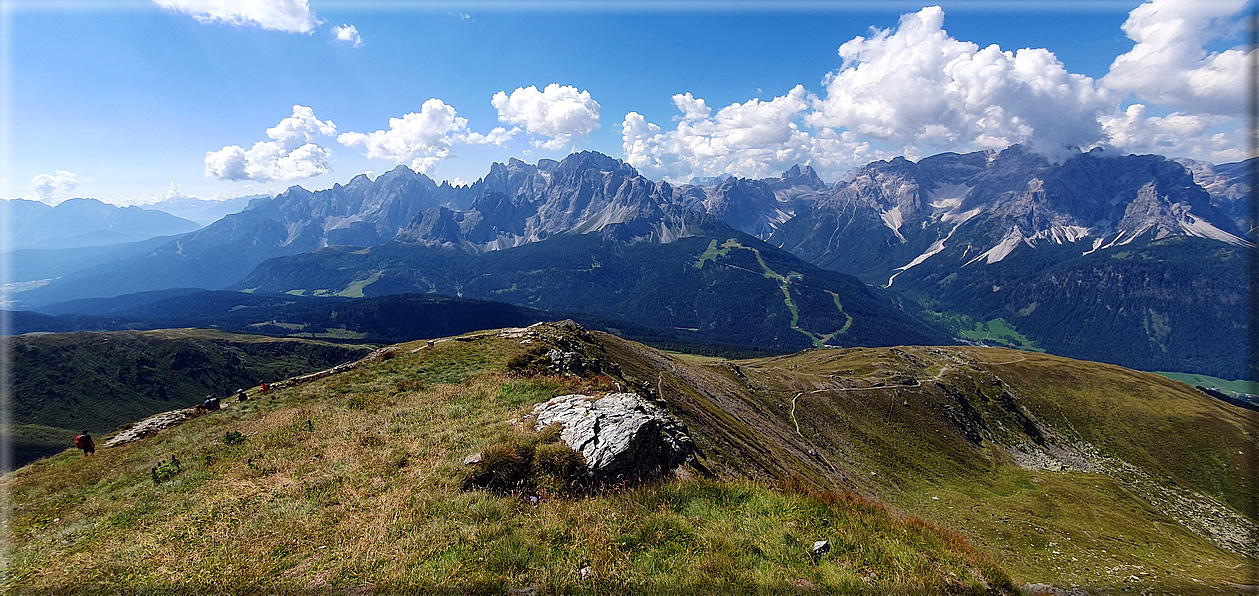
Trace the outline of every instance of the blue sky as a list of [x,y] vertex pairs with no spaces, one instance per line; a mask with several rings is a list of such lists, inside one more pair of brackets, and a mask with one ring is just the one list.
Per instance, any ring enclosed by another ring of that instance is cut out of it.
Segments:
[[1155,152],[1221,162],[1244,158],[1241,14],[1245,1],[1161,0],[1146,2],[943,2],[938,9],[925,4],[852,2],[651,4],[619,3],[382,2],[362,3],[284,0],[259,13],[243,0],[64,2],[3,1],[6,150],[0,197],[57,201],[80,195],[117,203],[144,203],[175,195],[218,198],[281,190],[296,183],[313,189],[405,164],[441,180],[474,181],[496,160],[560,158],[573,150],[592,149],[626,160],[651,177],[682,181],[707,174],[772,175],[797,162],[812,164],[830,180],[871,159],[1001,147],[1019,141],[1054,155],[1099,145],[1121,151]]

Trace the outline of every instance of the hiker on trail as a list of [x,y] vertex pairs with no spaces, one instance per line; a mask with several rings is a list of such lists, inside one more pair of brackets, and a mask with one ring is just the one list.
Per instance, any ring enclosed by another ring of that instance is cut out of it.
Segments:
[[90,434],[85,430],[79,435],[75,437],[75,447],[79,449],[83,450],[85,456],[90,456],[94,454],[95,448],[94,442]]
[[262,394],[266,394],[269,390],[269,384],[264,381],[260,383],[260,393]]
[[212,393],[211,395],[207,395],[203,403],[204,407],[208,410],[216,410],[220,409],[220,404],[218,399]]
[[239,402],[243,402],[248,401],[248,397],[246,391],[242,389],[238,389],[237,395],[236,396]]

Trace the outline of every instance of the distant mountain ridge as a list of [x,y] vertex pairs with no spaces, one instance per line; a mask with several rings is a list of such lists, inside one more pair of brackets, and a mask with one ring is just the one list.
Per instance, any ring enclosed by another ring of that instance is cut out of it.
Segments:
[[[722,273],[766,267],[764,291],[761,300],[794,300],[787,273],[803,274],[804,286],[824,277],[800,264],[774,266],[730,260],[784,250],[814,266],[852,275],[875,286],[889,286],[908,311],[924,309],[951,332],[983,343],[991,336],[983,327],[998,318],[1026,336],[1021,340],[1069,356],[1088,357],[1147,369],[1184,370],[1187,354],[1203,355],[1195,371],[1234,378],[1243,367],[1234,335],[1246,324],[1241,304],[1234,300],[1244,261],[1236,256],[1253,245],[1239,224],[1247,163],[1214,166],[1153,155],[1113,155],[1097,150],[1055,163],[1018,145],[1006,149],[874,162],[829,186],[806,164],[765,180],[725,177],[708,186],[678,185],[648,179],[624,162],[595,152],[577,152],[560,161],[495,163],[485,177],[466,187],[440,183],[404,167],[314,193],[297,187],[147,253],[75,273],[18,295],[28,306],[171,287],[233,288],[347,295],[432,291],[504,300],[531,307],[572,309],[571,276],[554,265],[569,262],[561,250],[588,251],[578,262],[598,253],[619,263],[618,287],[640,287],[659,272],[621,259],[714,264]],[[693,328],[687,318],[718,326],[730,323],[636,306],[633,321],[658,327]],[[455,256],[510,252],[532,245],[549,245],[514,256],[477,261]],[[715,272],[694,268],[677,270],[681,288]],[[818,339],[831,333],[830,323],[786,337]],[[479,287],[467,280],[491,274],[514,283]],[[623,302],[596,299],[583,308],[605,310]],[[514,263],[515,271],[476,269],[490,263]],[[1101,327],[1110,330],[1102,341],[1079,342]],[[736,237],[738,231],[768,242],[766,247]],[[342,264],[336,273],[318,262],[324,257]],[[1196,329],[1209,329],[1226,337],[1204,337]],[[709,278],[725,292],[740,291]],[[312,253],[338,245],[356,248]],[[646,304],[660,298],[651,287]]]
[[929,261],[949,261],[952,267],[997,263],[1024,246],[1078,244],[1079,254],[1131,244],[1138,239],[1155,240],[1174,235],[1209,238],[1240,247],[1248,244],[1233,219],[1220,210],[1183,165],[1159,156],[1109,156],[1099,151],[1078,155],[1058,165],[1019,146],[1000,151],[937,155],[913,162],[900,158],[887,162],[875,162],[858,170],[850,180],[838,182],[827,197],[814,203],[812,210],[783,225],[767,240],[817,264],[857,275],[873,284],[892,285],[897,275]]
[[143,240],[154,237],[182,234],[198,229],[200,224],[161,211],[133,206],[122,207],[105,203],[95,199],[78,198],[51,205],[38,201],[19,199],[8,200],[4,205],[8,220],[8,236],[4,248],[8,250],[35,249],[59,249],[102,246]]
[[223,200],[203,199],[186,196],[176,196],[143,206],[148,209],[163,211],[179,217],[193,221],[203,226],[208,225],[227,215],[243,211],[252,201],[270,199],[272,195],[258,194],[228,198]]

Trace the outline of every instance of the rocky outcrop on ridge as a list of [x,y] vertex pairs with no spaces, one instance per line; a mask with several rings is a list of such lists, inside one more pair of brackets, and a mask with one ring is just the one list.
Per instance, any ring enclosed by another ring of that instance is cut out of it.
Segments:
[[562,426],[561,440],[584,456],[590,474],[595,482],[602,483],[659,477],[676,469],[693,456],[695,449],[685,427],[662,408],[649,402],[635,393],[613,393],[597,397],[577,394],[560,396],[534,407],[535,429],[540,430],[556,422]]

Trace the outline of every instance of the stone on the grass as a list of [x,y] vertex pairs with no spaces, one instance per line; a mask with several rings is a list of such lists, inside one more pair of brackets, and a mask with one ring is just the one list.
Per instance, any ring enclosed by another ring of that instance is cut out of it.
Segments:
[[534,408],[535,428],[539,430],[556,423],[562,425],[561,440],[584,456],[590,476],[597,482],[631,481],[662,476],[681,466],[694,454],[694,446],[683,425],[662,408],[633,393],[613,393],[602,396],[568,395],[556,397]]

